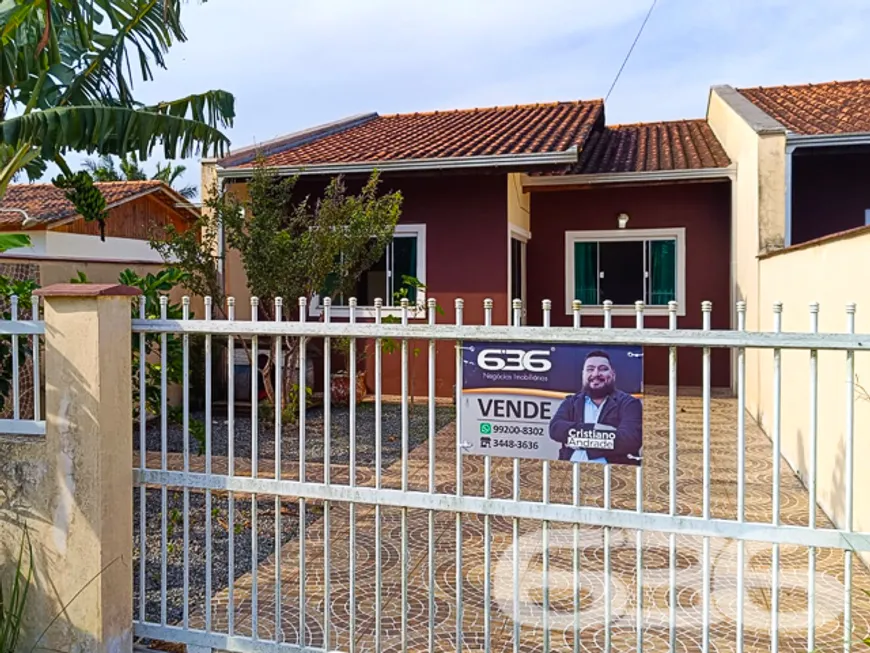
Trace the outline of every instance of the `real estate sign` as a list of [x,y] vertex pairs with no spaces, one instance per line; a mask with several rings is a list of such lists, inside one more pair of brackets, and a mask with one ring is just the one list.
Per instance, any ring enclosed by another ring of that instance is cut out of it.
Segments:
[[463,346],[463,381],[460,426],[464,453],[507,457],[639,465],[642,457],[642,405],[643,353],[641,347],[475,342]]

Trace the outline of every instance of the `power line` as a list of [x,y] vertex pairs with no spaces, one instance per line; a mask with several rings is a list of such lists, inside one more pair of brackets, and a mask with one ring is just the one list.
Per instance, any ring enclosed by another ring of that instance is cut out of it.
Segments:
[[616,85],[639,39],[656,5],[657,0],[653,0],[651,5],[636,35],[634,40],[625,57],[605,97],[605,103]]

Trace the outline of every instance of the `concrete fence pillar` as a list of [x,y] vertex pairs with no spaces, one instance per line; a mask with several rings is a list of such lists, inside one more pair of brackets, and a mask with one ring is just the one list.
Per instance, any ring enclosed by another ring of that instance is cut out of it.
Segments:
[[140,291],[125,286],[59,284],[37,292],[44,298],[45,342],[45,398],[46,438],[0,439],[0,561],[0,573],[9,568],[11,553],[16,553],[24,523],[32,541],[34,579],[28,601],[24,644],[29,648],[56,616],[61,614],[39,641],[38,648],[120,653],[132,651],[132,475],[131,298]]

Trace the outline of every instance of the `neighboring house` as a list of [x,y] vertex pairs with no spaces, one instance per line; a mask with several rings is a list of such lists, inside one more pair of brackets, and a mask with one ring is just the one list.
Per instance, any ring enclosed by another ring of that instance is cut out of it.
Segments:
[[82,270],[92,282],[116,282],[120,271],[128,267],[136,269],[140,274],[161,268],[162,258],[148,245],[148,239],[170,224],[181,231],[190,227],[198,216],[198,210],[165,183],[157,181],[96,183],[107,200],[106,240],[101,242],[97,223],[85,221],[66,198],[63,190],[49,184],[28,184],[10,185],[0,204],[0,231],[7,233],[22,233],[30,236],[31,246],[0,253],[0,273],[11,277],[35,279],[42,286],[68,281]]
[[[41,286],[68,282],[82,272],[94,283],[116,283],[122,269],[131,268],[141,275],[163,268],[163,260],[148,244],[149,237],[171,225],[182,231],[188,229],[198,217],[198,210],[191,207],[188,201],[164,183],[158,181],[110,182],[96,184],[105,196],[108,207],[105,242],[100,240],[98,224],[85,222],[65,196],[63,190],[49,184],[26,184],[10,185],[0,204],[0,232],[27,234],[32,246],[0,252],[0,275],[17,280],[32,280]],[[29,359],[22,363],[20,380],[22,416],[32,415],[32,367]],[[199,302],[194,301],[194,313],[201,309]],[[179,288],[174,294],[178,296],[183,292]]]
[[[734,195],[736,209],[732,232],[736,243],[733,275],[738,297],[747,301],[747,329],[774,330],[774,302],[782,302],[781,327],[783,331],[808,331],[811,327],[810,303],[819,303],[818,329],[823,332],[843,332],[852,320],[857,333],[870,333],[870,287],[863,279],[870,250],[870,182],[870,81],[855,81],[745,89],[717,86],[710,90],[707,120],[737,168]],[[819,352],[816,421],[812,417],[810,353],[803,351],[783,352],[779,422],[783,455],[802,477],[811,483],[813,440],[818,443],[816,484],[820,504],[837,525],[847,529],[845,508],[848,483],[846,445],[851,433],[856,433],[854,459],[860,462],[870,456],[870,439],[862,437],[870,427],[870,361],[859,354],[855,357],[853,377],[844,352]],[[746,397],[748,410],[771,436],[775,436],[777,406],[774,391],[774,366],[772,352],[748,350],[746,354]],[[870,529],[870,503],[856,501],[854,529]],[[870,477],[857,473],[852,491],[857,498],[870,492]],[[858,310],[850,319],[845,305],[855,302]]]

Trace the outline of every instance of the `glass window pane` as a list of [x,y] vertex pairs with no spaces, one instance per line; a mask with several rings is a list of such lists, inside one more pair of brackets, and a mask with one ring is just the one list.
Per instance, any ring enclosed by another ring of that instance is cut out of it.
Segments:
[[610,300],[616,305],[629,306],[644,298],[644,241],[603,241],[599,243],[599,267],[601,274],[599,281],[599,292],[601,301]]
[[658,240],[649,242],[649,296],[646,302],[652,305],[665,305],[670,301],[676,301],[676,277],[677,273],[676,266],[676,240]]
[[585,305],[595,305],[599,304],[597,291],[598,283],[598,254],[597,250],[598,244],[594,242],[574,242],[574,299],[580,300]]
[[393,239],[392,291],[394,297],[405,288],[407,289],[407,297],[412,304],[416,301],[417,293],[415,285],[406,283],[406,277],[419,281],[417,277],[417,236],[400,236]]
[[511,242],[511,299],[518,299],[525,300],[522,290],[523,270],[523,255],[522,257],[524,243],[518,239],[512,237]]
[[374,306],[375,298],[381,298],[386,306],[390,304],[387,294],[387,253],[385,249],[384,253],[380,258],[371,268],[361,274],[357,281],[355,291],[355,295],[360,306]]

